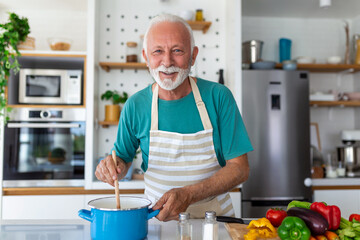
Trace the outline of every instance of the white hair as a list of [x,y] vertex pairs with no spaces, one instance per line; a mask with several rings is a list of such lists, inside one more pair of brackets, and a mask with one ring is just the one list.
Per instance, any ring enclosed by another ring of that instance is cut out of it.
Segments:
[[147,40],[148,34],[151,28],[157,24],[163,22],[181,23],[184,27],[185,26],[188,31],[190,38],[191,50],[191,54],[192,56],[194,45],[195,47],[195,43],[192,30],[189,24],[183,19],[182,18],[175,15],[167,14],[160,14],[153,18],[152,18],[146,31],[144,36],[143,47],[144,51],[145,49],[145,54],[147,54]]

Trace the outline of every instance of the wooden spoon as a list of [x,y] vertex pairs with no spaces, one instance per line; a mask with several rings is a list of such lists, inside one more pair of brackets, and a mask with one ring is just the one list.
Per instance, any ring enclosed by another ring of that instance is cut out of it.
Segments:
[[[116,208],[119,209],[120,209],[120,207],[119,186],[118,180],[117,178],[114,182],[115,188],[116,204]],[[117,165],[116,156],[115,150],[112,151],[112,157],[116,168]]]

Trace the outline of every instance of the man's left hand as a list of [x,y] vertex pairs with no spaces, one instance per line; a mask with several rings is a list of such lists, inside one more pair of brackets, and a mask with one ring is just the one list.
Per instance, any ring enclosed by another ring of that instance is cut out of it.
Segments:
[[162,221],[178,220],[179,213],[184,212],[185,212],[188,207],[191,203],[191,195],[190,191],[189,191],[184,188],[176,188],[170,190],[163,195],[157,202],[154,206],[153,209],[155,210],[160,209],[160,213],[155,217],[159,220]]

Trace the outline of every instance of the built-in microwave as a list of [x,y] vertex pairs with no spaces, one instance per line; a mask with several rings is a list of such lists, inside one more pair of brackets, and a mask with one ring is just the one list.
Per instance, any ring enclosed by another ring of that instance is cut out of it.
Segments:
[[45,69],[33,69],[26,68],[20,69],[19,80],[19,103],[32,104],[41,104],[78,105],[82,103],[81,99],[82,97],[82,71],[80,70]]

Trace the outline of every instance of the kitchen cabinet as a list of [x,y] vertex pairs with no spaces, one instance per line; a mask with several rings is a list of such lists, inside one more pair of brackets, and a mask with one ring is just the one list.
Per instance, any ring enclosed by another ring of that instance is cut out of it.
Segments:
[[[112,192],[107,194],[82,194],[60,195],[33,195],[11,196],[3,196],[3,203],[2,219],[6,220],[15,219],[79,219],[77,212],[81,209],[89,209],[88,202],[94,199],[114,196]],[[231,192],[230,196],[233,202],[236,218],[241,216],[241,192]],[[144,194],[123,194],[120,189],[120,194],[128,196],[144,197]]]
[[315,190],[314,193],[313,200],[317,202],[325,201],[328,205],[336,205],[340,208],[341,212],[341,216],[347,219],[353,213],[359,213],[360,211],[360,190],[356,190],[352,189],[346,190],[337,189],[335,190]]

